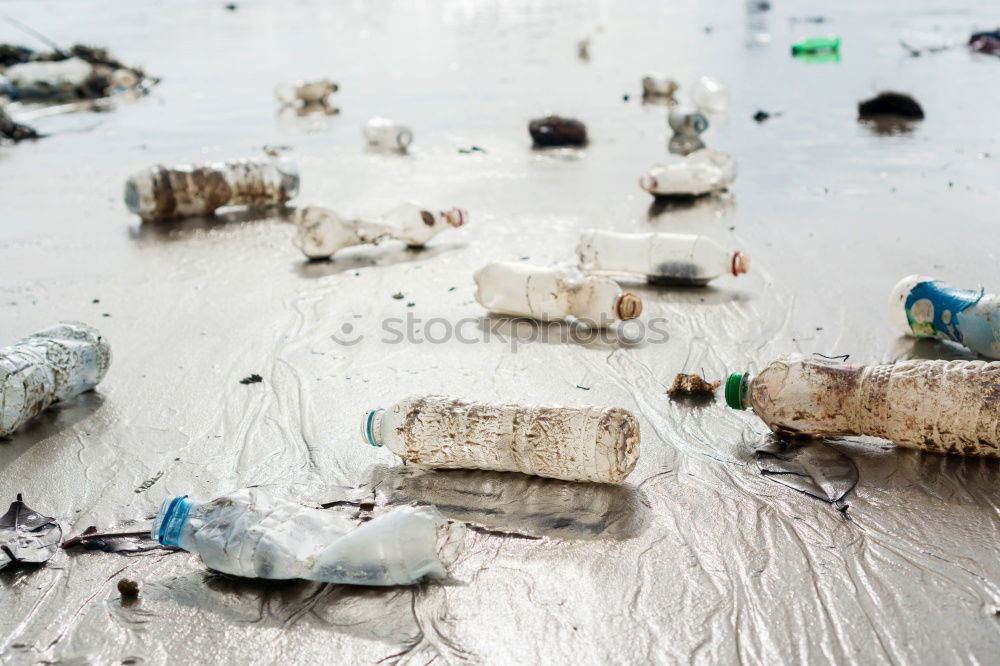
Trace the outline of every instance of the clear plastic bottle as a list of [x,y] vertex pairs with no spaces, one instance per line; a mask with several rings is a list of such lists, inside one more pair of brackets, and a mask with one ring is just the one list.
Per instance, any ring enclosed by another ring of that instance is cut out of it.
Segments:
[[706,131],[709,125],[707,117],[702,113],[696,109],[689,107],[676,107],[671,109],[668,115],[668,123],[672,130],[679,134],[696,135],[701,134]]
[[475,469],[516,472],[571,481],[620,483],[633,471],[639,455],[640,431],[637,419],[626,409],[591,407],[551,407],[479,403],[439,396],[406,398],[388,408],[369,411],[362,423],[363,439],[373,446],[385,446],[406,461],[420,467]]
[[902,279],[894,288],[889,299],[890,315],[894,324],[905,334],[925,338],[932,338],[956,342],[987,358],[1000,359],[1000,294],[988,294],[982,289],[976,291],[959,289],[927,276],[912,275]]
[[710,76],[702,76],[693,84],[691,95],[692,102],[701,110],[708,113],[725,113],[729,107],[729,92],[725,85],[715,78]]
[[368,120],[363,127],[363,133],[369,145],[375,146],[384,149],[405,151],[413,140],[413,134],[409,127],[386,118],[375,117]]
[[128,209],[145,220],[160,220],[212,214],[219,208],[230,205],[259,206],[281,204],[294,197],[298,192],[299,178],[297,170],[290,161],[278,159],[244,159],[198,165],[181,165],[173,167],[158,165],[136,173],[127,180],[125,188],[125,202]]
[[26,337],[9,347],[0,349],[0,437],[9,435],[57,401],[67,400],[93,388],[102,380],[110,364],[111,354],[109,344],[95,328],[79,322],[62,322]]
[[569,269],[535,266],[518,262],[491,262],[478,270],[474,276],[477,287],[476,300],[493,313],[530,317],[545,321],[566,319],[572,316],[591,327],[606,327],[618,320],[626,320],[638,317],[642,310],[642,301],[632,293],[623,292],[619,285],[610,279],[583,275]]
[[360,526],[337,512],[309,507],[273,496],[263,488],[249,488],[206,502],[190,500],[185,496],[168,498],[162,505],[152,527],[151,536],[163,545],[180,548],[198,555],[207,567],[231,575],[268,579],[301,579],[332,583],[383,586],[412,584],[427,579],[447,578],[449,567],[462,551],[465,526],[448,523],[433,506],[406,506],[393,509]]
[[432,238],[445,229],[462,227],[467,219],[467,213],[459,208],[435,212],[425,209],[414,203],[406,203],[397,207],[380,218],[373,220],[349,219],[330,209],[318,206],[309,206],[296,210],[291,219],[298,228],[293,242],[307,257],[314,259],[330,257],[343,248],[364,244],[377,244],[387,239],[399,240],[411,247],[422,247]]
[[654,167],[640,178],[640,187],[655,196],[674,197],[691,197],[700,196],[713,192],[725,191],[735,179],[737,172],[737,166],[734,157],[722,152],[706,148],[694,152],[678,162],[668,165]]
[[751,380],[746,374],[734,373],[726,381],[725,394],[728,405],[739,410],[749,407],[775,432],[795,436],[872,436],[886,439],[898,445],[935,452],[1000,457],[1000,362],[970,361],[907,361],[894,364],[868,366],[835,362],[815,357],[792,355],[772,361]]
[[716,278],[726,274],[738,276],[748,271],[750,257],[741,251],[727,251],[710,238],[693,234],[649,233],[622,233],[594,230],[583,233],[576,249],[581,269],[588,272],[618,275],[641,276],[652,282],[691,285],[703,285]]

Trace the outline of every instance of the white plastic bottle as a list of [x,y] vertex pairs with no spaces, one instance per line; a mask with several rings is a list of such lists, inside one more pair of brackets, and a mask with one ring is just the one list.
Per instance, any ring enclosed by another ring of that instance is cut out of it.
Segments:
[[285,160],[261,159],[244,159],[198,165],[181,165],[169,168],[159,165],[136,173],[127,180],[125,190],[125,202],[128,209],[145,220],[162,220],[200,215],[211,215],[219,208],[230,205],[259,206],[281,204],[297,195],[299,184],[298,173],[294,165]]
[[953,287],[927,276],[912,275],[902,279],[894,288],[889,299],[890,316],[897,327],[905,334],[918,337],[948,340],[958,343],[987,358],[1000,359],[1000,294],[986,294],[984,289],[966,290]]
[[710,238],[693,234],[649,233],[622,233],[594,230],[583,233],[576,249],[581,269],[595,273],[644,277],[651,282],[691,285],[703,285],[716,278],[726,274],[738,276],[748,271],[750,259],[748,255],[740,251],[727,251]]
[[436,212],[425,209],[414,203],[404,203],[376,220],[349,219],[330,209],[318,206],[309,206],[296,210],[291,219],[297,228],[293,243],[310,259],[326,258],[347,247],[363,244],[377,244],[387,239],[399,240],[411,247],[422,247],[432,238],[445,229],[462,227],[467,219],[467,213],[459,208]]
[[669,165],[654,167],[640,178],[640,187],[655,196],[674,197],[693,197],[726,190],[735,179],[737,171],[736,161],[733,157],[723,152],[706,148],[695,151],[679,161]]
[[479,403],[439,396],[406,398],[388,408],[369,411],[362,423],[363,439],[373,446],[385,446],[406,461],[420,467],[476,469],[516,472],[565,480],[620,483],[633,471],[639,455],[640,433],[638,421],[629,411],[621,408],[577,407],[551,407]]
[[180,548],[198,555],[207,567],[231,575],[268,579],[303,579],[330,583],[385,586],[413,584],[425,579],[445,578],[449,567],[462,551],[465,526],[450,523],[433,507],[404,506],[393,509],[360,526],[348,518],[333,511],[313,508],[273,496],[263,488],[249,488],[206,502],[193,501],[184,496],[168,498],[163,503],[152,527],[151,537],[163,545]]
[[386,118],[375,117],[368,120],[362,128],[364,136],[369,144],[383,149],[405,151],[413,140],[413,134],[409,127]]
[[710,113],[725,113],[729,107],[729,96],[728,89],[716,78],[709,76],[701,76],[692,87],[691,98],[693,102],[700,110]]
[[57,401],[67,400],[93,388],[102,380],[110,364],[111,354],[109,344],[95,328],[76,322],[62,322],[24,338],[11,346],[0,349],[0,438],[9,435]]
[[584,275],[563,268],[534,266],[518,262],[491,262],[478,270],[474,276],[477,287],[476,300],[493,313],[530,317],[545,321],[566,319],[572,316],[591,327],[606,327],[618,320],[628,320],[638,317],[642,310],[642,301],[632,293],[623,292],[619,285],[610,279]]
[[727,380],[725,394],[728,405],[739,410],[749,407],[775,432],[796,436],[870,436],[883,438],[901,446],[935,452],[1000,457],[1000,362],[970,361],[907,361],[894,364],[868,366],[840,363],[814,357],[795,355],[777,359],[766,366],[751,381],[746,374],[734,373]]

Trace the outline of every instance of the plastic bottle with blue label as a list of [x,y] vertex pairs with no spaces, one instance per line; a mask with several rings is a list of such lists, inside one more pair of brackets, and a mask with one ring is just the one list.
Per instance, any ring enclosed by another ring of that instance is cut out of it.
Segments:
[[905,334],[923,338],[931,338],[956,342],[987,358],[1000,359],[1000,294],[986,294],[984,289],[966,290],[953,287],[927,276],[911,275],[901,280],[894,288],[889,298],[890,316],[897,327]]
[[248,488],[208,501],[196,501],[183,496],[168,498],[163,502],[151,530],[151,537],[164,546],[179,548],[198,555],[209,568],[232,575],[268,579],[301,579],[332,583],[387,586],[412,584],[427,579],[447,578],[448,568],[461,553],[465,531],[464,525],[449,522],[432,506],[404,506],[393,509],[360,526],[351,519],[334,511],[314,508],[274,496],[262,488]]

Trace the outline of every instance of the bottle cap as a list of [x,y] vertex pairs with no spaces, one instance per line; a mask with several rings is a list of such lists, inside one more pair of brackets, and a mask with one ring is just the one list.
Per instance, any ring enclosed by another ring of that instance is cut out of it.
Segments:
[[634,319],[640,316],[643,308],[641,299],[637,296],[629,292],[624,292],[618,298],[615,307],[616,315],[623,321]]
[[738,250],[732,254],[732,272],[735,277],[748,272],[750,264],[750,256]]
[[651,174],[647,173],[640,177],[639,184],[640,188],[648,192],[654,192],[654,191],[658,185],[657,179]]
[[151,537],[156,540],[163,546],[180,547],[179,540],[181,530],[187,519],[192,503],[185,495],[165,499],[151,529]]
[[727,405],[732,408],[742,410],[746,408],[745,402],[748,390],[747,373],[732,373],[727,378],[724,391]]
[[363,440],[374,447],[379,447],[383,446],[380,433],[381,429],[381,415],[385,409],[379,408],[380,409],[370,410],[363,419],[361,427]]

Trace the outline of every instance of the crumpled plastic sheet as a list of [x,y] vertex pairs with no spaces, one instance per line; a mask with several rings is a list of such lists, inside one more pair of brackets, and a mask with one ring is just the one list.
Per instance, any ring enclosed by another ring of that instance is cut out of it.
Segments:
[[[719,380],[731,371],[755,371],[783,352],[846,354],[859,363],[962,354],[955,346],[899,338],[885,314],[887,293],[901,276],[927,269],[954,284],[980,284],[995,276],[996,159],[978,158],[980,134],[953,130],[993,126],[1000,88],[980,85],[976,104],[959,108],[973,64],[960,59],[907,59],[903,68],[892,40],[860,68],[790,67],[785,47],[797,28],[783,16],[809,15],[803,3],[753,15],[754,31],[771,33],[770,45],[739,38],[745,7],[702,3],[442,3],[442,21],[428,21],[418,5],[241,4],[235,13],[193,1],[156,16],[162,28],[150,32],[147,11],[129,3],[43,4],[14,0],[3,11],[48,33],[86,37],[164,74],[163,101],[99,116],[100,132],[66,132],[0,152],[4,207],[0,230],[0,341],[69,317],[98,325],[115,345],[116,363],[97,391],[53,407],[0,446],[0,498],[24,497],[60,522],[65,533],[148,524],[165,495],[213,496],[263,484],[307,502],[356,502],[359,517],[379,506],[424,500],[473,526],[449,584],[385,589],[239,579],[207,571],[194,555],[157,549],[129,554],[59,550],[43,568],[0,571],[0,651],[5,662],[198,663],[508,663],[993,663],[1000,652],[999,461],[924,454],[868,440],[835,442],[859,471],[846,511],[762,476],[753,453],[769,432],[752,413],[731,411],[722,400],[669,400],[664,391],[679,371]],[[421,392],[483,400],[626,407],[640,418],[643,448],[636,471],[618,489],[474,472],[422,472],[360,441],[357,424],[366,411]],[[471,271],[491,260],[569,261],[582,229],[702,233],[754,254],[752,273],[694,290],[628,285],[644,299],[642,323],[663,322],[636,343],[558,337],[565,327],[498,328],[475,301]],[[371,215],[407,199],[463,205],[476,223],[417,252],[395,247],[348,249],[331,262],[305,263],[291,241],[295,229],[277,214],[239,211],[168,226],[141,225],[120,203],[123,177],[150,162],[233,158],[264,142],[292,144],[302,171],[303,197]],[[667,156],[663,110],[622,101],[623,65],[641,42],[683,68],[684,81],[709,71],[732,88],[729,121],[714,123],[704,140],[740,159],[741,175],[729,194],[662,206],[640,191],[633,175]],[[288,57],[260,57],[247,69],[245,40],[260,37],[283,54],[294,39],[294,62],[327,63],[354,101],[322,126],[276,119],[270,86],[289,77]],[[856,126],[853,103],[877,66],[902,90],[934,85],[925,123],[910,136],[882,137]],[[931,21],[947,34],[966,36],[970,14],[988,26],[989,3],[967,0],[929,16],[913,13],[913,2],[855,6],[836,17],[843,38],[881,40],[886,16],[915,29]],[[389,88],[420,137],[408,157],[367,152],[356,127],[373,113],[397,113],[383,78],[351,73],[348,62],[366,62],[365,71],[401,72]],[[585,119],[594,138],[585,150],[532,151],[523,121],[550,109]],[[578,63],[572,45],[599,22],[589,63]],[[123,576],[142,583],[138,599],[123,601],[115,586]],[[749,116],[764,103],[786,114],[760,127]],[[389,343],[382,322],[405,331],[410,314],[410,342]],[[427,342],[463,320],[463,341]],[[198,53],[212,53],[212,68],[195,66]],[[264,381],[243,386],[239,380],[255,372]],[[399,53],[423,43],[417,59]],[[472,142],[489,152],[460,154]]]

